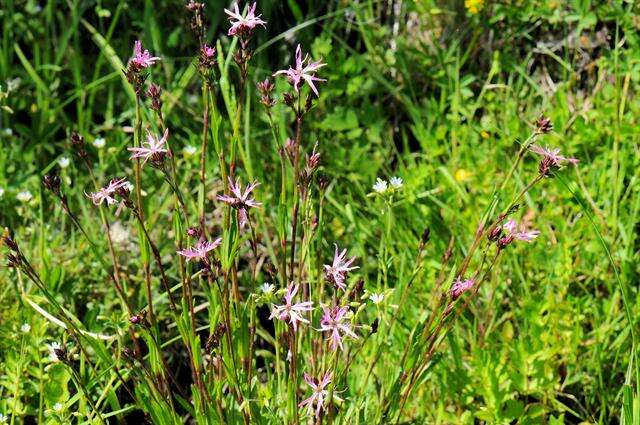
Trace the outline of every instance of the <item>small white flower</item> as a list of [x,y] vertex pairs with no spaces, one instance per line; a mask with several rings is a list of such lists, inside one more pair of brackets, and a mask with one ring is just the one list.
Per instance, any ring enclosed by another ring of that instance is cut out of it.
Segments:
[[20,328],[20,331],[23,333],[29,333],[31,329],[31,327],[28,323],[24,323]]
[[0,187],[0,198],[2,198],[3,197],[5,192],[4,188]]
[[30,191],[27,190],[19,192],[16,196],[16,199],[20,201],[20,202],[27,203],[33,199],[33,196]]
[[7,81],[7,88],[8,92],[14,91],[19,88],[19,87],[21,83],[21,78],[17,77],[13,79]]
[[54,341],[50,344],[48,344],[49,356],[50,360],[53,362],[57,362],[60,360],[59,359],[56,353],[56,350],[60,350],[62,348],[60,344],[60,343]]
[[403,185],[403,179],[399,177],[391,177],[389,181],[391,185],[394,189],[398,189],[402,187]]
[[0,424],[2,424],[7,423],[8,419],[8,417],[1,413],[0,414]]
[[92,144],[93,144],[93,146],[99,149],[103,148],[106,144],[106,140],[104,138],[100,137],[94,140]]
[[62,157],[58,159],[58,165],[63,169],[68,167],[70,163],[70,158],[66,157]]
[[371,293],[369,296],[369,298],[373,303],[377,305],[381,303],[382,302],[384,298],[384,294],[382,293]]
[[195,146],[191,145],[188,145],[183,148],[183,154],[186,156],[190,156],[194,155],[197,151],[198,150]]
[[53,409],[56,412],[62,412],[64,408],[64,405],[58,402],[54,404]]
[[378,178],[373,186],[373,190],[376,192],[381,194],[387,191],[388,187],[388,185],[386,181],[379,178]]
[[264,283],[260,286],[261,291],[265,294],[270,294],[274,292],[275,288],[274,284]]

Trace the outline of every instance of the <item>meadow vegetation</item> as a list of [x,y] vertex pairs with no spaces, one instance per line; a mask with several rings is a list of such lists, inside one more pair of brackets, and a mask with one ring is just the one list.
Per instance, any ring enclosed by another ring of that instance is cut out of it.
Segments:
[[257,3],[49,0],[0,0],[0,248],[5,259],[0,272],[0,423],[308,424],[538,424],[640,424],[638,336],[640,101],[635,95],[640,79],[640,15],[635,1],[541,0],[512,1],[464,0],[261,1]]

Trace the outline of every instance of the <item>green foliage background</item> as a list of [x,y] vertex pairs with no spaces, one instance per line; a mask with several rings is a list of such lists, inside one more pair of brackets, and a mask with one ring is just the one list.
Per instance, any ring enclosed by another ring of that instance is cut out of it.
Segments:
[[[524,213],[543,233],[536,243],[511,250],[490,283],[448,338],[440,361],[412,397],[407,413],[415,423],[640,423],[640,407],[632,358],[631,326],[622,307],[621,289],[629,295],[634,321],[638,313],[639,146],[640,16],[634,1],[485,0],[476,14],[463,1],[262,1],[258,7],[270,25],[258,34],[251,78],[255,83],[290,63],[296,40],[325,62],[321,95],[307,140],[319,140],[324,172],[331,180],[324,223],[326,236],[348,243],[360,260],[366,288],[376,289],[383,279],[391,286],[407,280],[420,234],[426,226],[432,230],[431,261],[401,311],[398,333],[388,337],[379,368],[390,367],[401,355],[405,321],[423,315],[438,268],[438,260],[453,234],[457,252],[467,248],[492,192],[540,113],[552,118],[555,129],[544,141],[581,160],[579,166],[537,188],[525,198]],[[166,90],[165,111],[177,148],[199,144],[201,120],[197,76],[190,57],[198,46],[190,33],[182,1],[22,1],[0,0],[0,145],[0,224],[12,230],[42,271],[49,286],[92,332],[114,333],[120,324],[114,293],[88,258],[89,248],[41,187],[39,179],[63,157],[73,158],[67,138],[71,129],[82,133],[89,143],[104,137],[106,147],[89,149],[100,179],[130,171],[125,147],[130,146],[133,102],[120,71],[136,38],[164,59],[153,75]],[[65,370],[46,366],[46,343],[56,338],[60,330],[30,306],[19,290],[18,274],[0,269],[0,413],[64,422],[53,409],[55,402],[74,404]],[[278,162],[266,121],[254,92],[245,114],[251,129],[244,138],[248,170],[267,187]],[[391,238],[384,239],[391,260],[381,265],[380,243],[386,224],[379,199],[367,196],[376,177],[402,176],[405,194],[395,201]],[[70,199],[87,223],[95,221],[83,191],[92,187],[82,167],[73,160],[61,173],[66,184],[74,188]],[[229,47],[221,2],[208,1],[209,38]],[[148,197],[160,224],[170,198],[168,190],[150,182]],[[185,182],[197,182],[198,158],[182,153],[177,160]],[[537,163],[529,157],[523,169],[530,174],[537,173]],[[527,175],[516,175],[513,192],[526,185]],[[15,199],[25,189],[34,195],[28,204]],[[20,332],[23,322],[31,325],[31,333]]]

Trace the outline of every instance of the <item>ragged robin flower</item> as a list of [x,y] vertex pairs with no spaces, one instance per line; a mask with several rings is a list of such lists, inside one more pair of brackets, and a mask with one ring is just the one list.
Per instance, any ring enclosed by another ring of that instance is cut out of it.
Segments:
[[[312,395],[299,403],[298,407],[302,408],[306,407],[309,414],[313,414],[316,418],[319,417],[321,411],[327,407],[326,405],[328,400],[329,394],[328,386],[332,381],[332,372],[328,372],[323,374],[321,378],[315,378],[305,372],[304,377],[305,382],[312,388]],[[334,394],[333,397],[339,400],[342,400]]]
[[358,339],[358,337],[353,331],[351,325],[348,321],[346,315],[349,310],[348,306],[339,307],[339,305],[331,308],[323,307],[323,314],[320,325],[321,325],[319,330],[323,332],[330,332],[329,340],[332,350],[339,348],[343,350],[342,337],[348,336],[354,339]]
[[324,265],[325,273],[325,277],[337,287],[343,291],[347,290],[345,283],[347,272],[360,268],[357,266],[350,267],[355,260],[357,258],[354,256],[350,259],[346,261],[346,256],[347,250],[345,249],[340,252],[338,247],[336,244],[333,262],[331,265]]
[[472,288],[475,283],[475,279],[462,279],[458,277],[452,286],[450,290],[450,294],[452,299],[454,300],[458,299],[461,295],[467,291]]
[[542,156],[542,158],[539,164],[539,171],[540,175],[548,177],[550,176],[552,171],[561,167],[565,164],[577,165],[580,161],[575,158],[560,155],[560,148],[544,148],[534,144],[529,149],[535,153]]
[[160,60],[160,57],[152,57],[148,50],[142,48],[141,40],[136,40],[134,44],[133,56],[130,62],[133,67],[139,71],[141,69],[150,67]]
[[128,148],[128,150],[132,152],[131,159],[139,158],[144,159],[143,166],[150,158],[153,166],[160,166],[164,160],[164,156],[168,153],[168,149],[164,147],[167,141],[169,133],[166,128],[163,135],[160,139],[149,131],[147,131],[147,141],[142,143],[142,147],[136,147]]
[[255,10],[257,5],[255,1],[249,8],[246,15],[241,15],[237,1],[234,5],[234,12],[224,8],[224,11],[228,16],[231,26],[228,31],[228,36],[237,36],[250,35],[253,30],[256,26],[261,25],[264,27],[267,22],[260,19],[261,15],[255,15]]
[[303,317],[305,313],[313,309],[313,302],[308,301],[297,303],[293,303],[293,299],[298,291],[300,285],[292,284],[288,287],[284,296],[282,305],[274,305],[271,313],[269,319],[273,320],[275,318],[284,321],[289,321],[294,331],[297,331],[298,323],[309,323],[309,320]]
[[177,251],[178,254],[186,258],[188,261],[196,259],[203,260],[207,260],[208,254],[211,251],[217,248],[221,244],[222,240],[221,238],[217,238],[212,242],[202,239],[194,246],[181,250]]
[[258,182],[254,182],[248,185],[243,191],[238,179],[234,182],[229,176],[229,188],[233,196],[225,195],[219,195],[215,198],[229,205],[238,211],[238,222],[240,227],[244,227],[248,220],[248,210],[261,205],[261,203],[250,197],[251,193],[259,184]]
[[286,70],[280,70],[274,73],[273,76],[280,75],[285,75],[292,86],[297,93],[305,82],[307,83],[316,96],[320,96],[314,82],[317,81],[327,81],[317,77],[315,75],[318,70],[327,64],[318,61],[312,62],[308,54],[303,59],[300,44],[298,44],[296,49],[295,56],[296,63],[295,68],[290,67]]
[[109,206],[113,204],[117,201],[113,196],[119,189],[128,187],[130,183],[124,178],[117,179],[112,179],[109,184],[105,187],[98,190],[97,192],[88,194],[84,194],[91,199],[95,206],[100,206],[105,200]]

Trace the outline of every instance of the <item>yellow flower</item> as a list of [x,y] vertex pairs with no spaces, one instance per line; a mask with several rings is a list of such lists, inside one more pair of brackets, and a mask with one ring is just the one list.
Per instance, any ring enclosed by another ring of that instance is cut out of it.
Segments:
[[477,14],[483,8],[484,4],[484,0],[465,0],[465,6],[468,11],[472,14]]
[[488,132],[483,130],[482,132],[481,130],[481,134],[480,132],[482,138],[486,140],[487,139],[491,136],[490,135]]
[[472,173],[465,169],[459,168],[461,169],[456,170],[454,177],[457,182],[463,182],[469,179],[472,175]]

